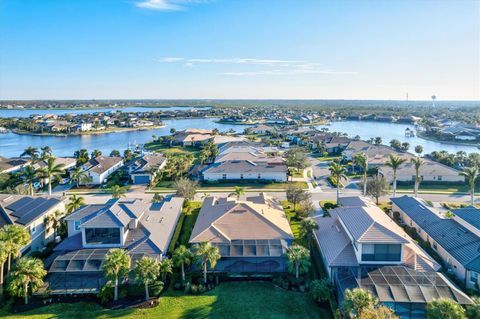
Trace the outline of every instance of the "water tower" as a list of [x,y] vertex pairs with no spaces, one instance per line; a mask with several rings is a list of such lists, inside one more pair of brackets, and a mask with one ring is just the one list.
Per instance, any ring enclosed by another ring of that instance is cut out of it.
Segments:
[[432,107],[435,108],[435,101],[437,97],[435,96],[437,95],[433,95],[431,96],[432,102]]

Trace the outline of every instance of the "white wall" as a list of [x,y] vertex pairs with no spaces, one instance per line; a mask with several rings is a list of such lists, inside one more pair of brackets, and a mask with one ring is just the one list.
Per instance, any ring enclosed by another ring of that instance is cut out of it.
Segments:
[[[241,180],[241,174],[243,174],[243,179],[248,180],[271,180],[279,182],[283,182],[287,181],[287,174],[284,172],[276,172],[260,173],[260,178],[258,178],[259,173],[243,173],[238,172],[234,173],[226,173],[226,180]],[[223,173],[213,173],[205,172],[203,175],[204,179],[208,181],[214,181],[223,180]]]

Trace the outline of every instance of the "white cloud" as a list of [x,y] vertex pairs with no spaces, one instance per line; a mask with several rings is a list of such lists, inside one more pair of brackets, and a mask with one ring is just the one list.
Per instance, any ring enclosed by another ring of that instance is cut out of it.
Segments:
[[228,58],[216,59],[194,58],[170,57],[158,59],[159,62],[170,63],[182,62],[184,67],[191,67],[197,64],[214,64],[237,65],[249,65],[256,66],[262,69],[250,71],[229,71],[218,73],[222,75],[237,76],[250,76],[273,75],[300,75],[304,74],[345,75],[354,75],[359,73],[352,71],[341,71],[329,69],[324,67],[319,63],[300,60],[261,59],[251,58]]
[[144,0],[136,3],[137,7],[153,10],[164,11],[176,11],[185,9],[190,4],[210,2],[206,0]]

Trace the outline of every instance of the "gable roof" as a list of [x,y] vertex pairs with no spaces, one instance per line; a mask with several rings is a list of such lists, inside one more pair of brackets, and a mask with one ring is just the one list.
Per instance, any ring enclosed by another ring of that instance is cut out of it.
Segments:
[[98,174],[101,174],[105,172],[112,167],[123,161],[124,160],[120,157],[103,156],[99,156],[97,157],[89,160],[85,165],[86,168],[90,171],[94,172]]
[[205,199],[196,222],[190,238],[190,242],[214,241],[215,242],[230,242],[234,240],[277,239],[293,239],[293,234],[284,211],[278,204],[273,205],[269,202],[273,200],[264,194],[246,201],[233,200],[229,198],[224,198],[218,199],[214,197],[209,197]]
[[454,220],[447,218],[442,218],[437,214],[416,198],[404,195],[404,196],[390,199],[398,207],[406,214],[434,240],[437,244],[441,246],[454,258],[465,267],[473,267],[468,269],[480,272],[480,263],[474,262],[480,255],[480,238],[472,232],[467,229]]
[[49,196],[36,196],[14,195],[0,194],[0,212],[2,216],[0,220],[0,227],[6,224],[11,224],[13,223],[21,225],[27,225],[33,221],[43,216],[62,202],[61,198]]

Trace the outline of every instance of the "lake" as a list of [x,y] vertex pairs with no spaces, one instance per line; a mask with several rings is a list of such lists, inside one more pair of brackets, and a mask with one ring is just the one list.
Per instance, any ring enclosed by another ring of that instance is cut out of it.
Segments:
[[475,152],[480,152],[478,148],[474,146],[458,145],[427,140],[417,137],[405,137],[405,129],[409,128],[414,130],[414,126],[407,124],[372,121],[338,121],[332,122],[329,126],[325,125],[317,126],[319,129],[324,127],[328,128],[331,132],[345,132],[352,138],[358,135],[364,140],[366,140],[380,136],[383,140],[383,144],[389,145],[389,143],[392,139],[396,139],[402,142],[406,142],[410,143],[410,152],[413,152],[416,145],[422,145],[424,149],[424,153],[430,153],[434,151],[439,151],[444,150],[453,153],[460,151],[464,151],[468,153]]
[[[109,154],[111,150],[116,149],[122,151],[127,148],[129,144],[143,144],[152,140],[152,135],[160,136],[170,134],[170,129],[182,130],[188,128],[195,128],[212,129],[217,128],[221,131],[227,131],[231,129],[237,132],[241,132],[248,126],[217,123],[215,118],[187,119],[164,120],[165,127],[157,129],[113,133],[93,135],[73,136],[62,137],[58,136],[43,136],[21,135],[12,133],[0,134],[0,156],[11,157],[20,155],[26,147],[32,146],[40,148],[47,145],[53,148],[55,156],[72,156],[75,150],[83,148],[87,149],[91,152],[95,149],[99,149],[105,154]],[[328,126],[318,126],[318,128],[327,127],[331,131],[345,132],[352,137],[359,135],[363,140],[378,136],[382,137],[384,143],[388,144],[390,140],[397,139],[403,142],[409,142],[411,152],[416,145],[423,145],[425,153],[443,150],[450,152],[456,152],[462,150],[468,152],[479,152],[478,148],[471,146],[455,145],[426,140],[416,137],[406,138],[403,133],[408,126],[413,129],[413,125],[381,122],[355,121],[337,121]],[[134,111],[140,109],[134,107]]]
[[143,112],[166,111],[189,110],[193,109],[202,110],[210,109],[210,107],[185,107],[181,106],[169,107],[151,107],[134,106],[130,107],[108,108],[93,108],[71,109],[0,109],[0,117],[28,117],[32,115],[38,115],[53,114],[57,115],[74,114],[86,114],[100,112],[113,112],[117,111],[126,112]]
[[232,129],[238,132],[242,132],[248,125],[236,125],[217,123],[218,118],[198,118],[196,119],[186,119],[164,120],[164,127],[156,129],[89,135],[69,136],[44,136],[24,135],[12,133],[0,134],[0,156],[9,157],[18,156],[22,153],[24,149],[30,146],[39,148],[47,145],[51,147],[56,156],[73,156],[74,151],[83,148],[88,149],[91,153],[95,148],[100,150],[105,154],[109,154],[114,148],[122,152],[127,148],[129,144],[143,144],[152,140],[152,135],[161,136],[170,134],[170,129],[174,128],[179,131],[189,128],[195,128],[212,129],[217,128],[221,131],[228,131]]

